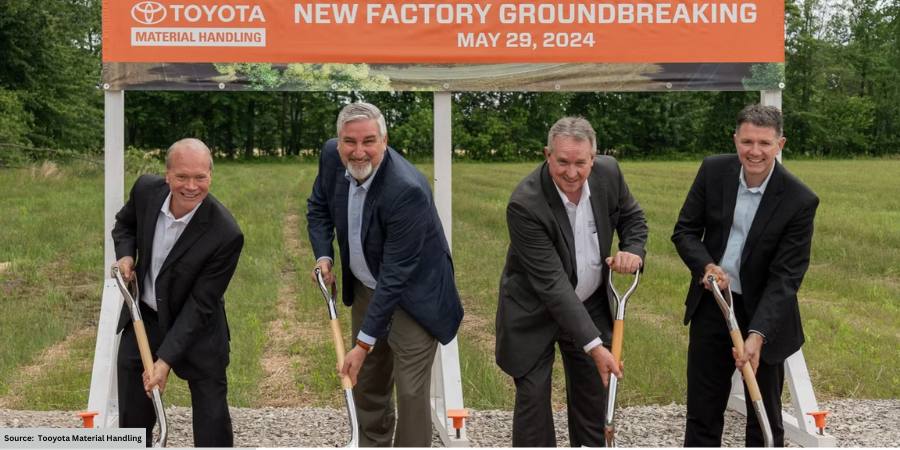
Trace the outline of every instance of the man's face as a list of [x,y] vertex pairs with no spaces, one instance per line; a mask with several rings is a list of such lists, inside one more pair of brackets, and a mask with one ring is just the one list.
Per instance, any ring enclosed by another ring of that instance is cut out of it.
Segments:
[[338,150],[343,164],[354,178],[361,182],[368,178],[376,167],[378,167],[382,160],[387,147],[387,136],[379,137],[378,125],[375,119],[364,119],[345,123],[338,135]]
[[743,167],[745,179],[750,187],[759,186],[765,179],[774,165],[777,155],[784,146],[785,138],[777,136],[775,128],[769,127],[762,127],[749,123],[743,123],[734,135],[734,141],[739,159]]
[[186,148],[180,148],[173,151],[170,158],[170,164],[166,171],[166,181],[169,186],[172,196],[170,208],[173,213],[184,214],[191,210],[205,199],[208,194],[212,176],[210,168],[210,160],[208,155],[203,151]]
[[579,195],[584,182],[590,174],[594,158],[592,146],[588,140],[578,140],[568,136],[556,136],[552,141],[552,153],[549,148],[545,148],[545,154],[549,167],[549,172],[556,185],[566,194]]

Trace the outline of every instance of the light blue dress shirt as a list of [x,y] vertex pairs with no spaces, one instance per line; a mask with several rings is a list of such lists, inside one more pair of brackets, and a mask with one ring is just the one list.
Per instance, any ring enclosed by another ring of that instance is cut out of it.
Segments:
[[721,261],[721,266],[729,276],[731,292],[742,294],[742,290],[740,277],[741,257],[747,237],[767,185],[774,170],[774,166],[759,187],[748,188],[742,167],[739,177],[739,185],[737,193],[732,224],[725,251]]
[[[380,166],[373,169],[372,173],[361,185],[346,169],[344,175],[349,183],[347,212],[348,216],[348,227],[349,267],[354,276],[365,286],[374,290],[377,283],[366,262],[362,248],[361,233],[363,210],[368,192]],[[377,339],[360,331],[356,338],[370,345],[374,345]],[[324,256],[318,258],[317,262],[324,260],[334,261],[329,257]]]
[[[349,255],[349,266],[351,271],[360,282],[367,287],[374,290],[377,283],[366,262],[361,239],[361,231],[364,206],[368,192],[378,170],[377,166],[368,178],[360,185],[350,174],[348,170],[344,173],[349,182],[348,203],[348,233]],[[376,339],[360,331],[357,338],[370,345],[375,345]]]
[[370,176],[360,185],[349,173],[345,171],[345,178],[349,181],[348,204],[348,232],[349,254],[349,267],[356,278],[367,287],[374,290],[377,283],[366,263],[361,240],[361,230],[364,206],[368,192],[377,172],[377,167]]

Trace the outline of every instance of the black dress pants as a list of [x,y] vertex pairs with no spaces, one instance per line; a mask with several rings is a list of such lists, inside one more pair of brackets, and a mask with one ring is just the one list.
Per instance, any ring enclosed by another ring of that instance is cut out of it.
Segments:
[[[156,421],[156,414],[151,400],[144,390],[142,378],[143,368],[137,345],[133,326],[129,324],[123,331],[118,353],[117,368],[119,407],[119,427],[124,428],[145,428],[146,433],[145,443],[149,448],[152,444],[152,431]],[[191,396],[194,443],[195,447],[233,447],[233,430],[227,403],[227,382],[224,370],[220,377],[187,380]],[[154,359],[162,338],[156,313],[141,302],[141,311]]]
[[[597,368],[591,357],[567,335],[561,334],[556,341],[548,345],[533,368],[522,377],[514,378],[516,392],[513,422],[513,447],[553,447],[557,445],[552,412],[551,394],[552,369],[557,343],[561,352],[566,379],[567,414],[570,446],[605,447],[604,427],[607,390],[603,385]],[[608,304],[598,295],[586,301],[585,306],[596,323],[601,320],[609,321]],[[607,308],[605,313],[599,308]]]
[[[732,345],[725,320],[711,293],[705,292],[691,320],[687,372],[688,387],[687,400],[687,420],[684,447],[720,447],[724,423],[724,415],[731,389],[731,379],[736,367],[732,353]],[[760,360],[756,376],[773,435],[775,447],[784,447],[781,397],[784,379],[783,364],[768,364]],[[762,447],[764,442],[762,433],[745,385],[747,416],[745,446],[750,447]],[[735,314],[743,335],[746,340],[748,321],[741,296],[734,294]]]

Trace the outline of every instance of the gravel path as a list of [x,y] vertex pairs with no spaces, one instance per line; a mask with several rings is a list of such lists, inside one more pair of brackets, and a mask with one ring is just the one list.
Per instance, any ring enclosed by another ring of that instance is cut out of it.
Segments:
[[[307,408],[265,408],[261,409],[233,408],[232,415],[235,427],[235,445],[243,447],[339,447],[347,443],[346,418],[342,410]],[[821,406],[832,413],[829,417],[828,432],[836,437],[839,447],[897,447],[900,443],[900,400],[839,400],[824,402]],[[664,406],[645,406],[624,408],[619,411],[618,445],[624,447],[679,447],[683,441],[684,406],[672,404]],[[503,447],[511,444],[511,411],[472,411],[468,424],[468,435],[474,446],[485,447]],[[0,427],[80,427],[80,420],[74,412],[56,411],[43,412],[6,410],[0,409]],[[169,447],[192,446],[190,408],[170,407],[167,411],[170,432]],[[726,418],[724,446],[738,447],[743,445],[743,417],[729,410]],[[556,417],[558,446],[568,446],[568,437],[565,427],[565,412],[557,412]],[[434,446],[441,445],[435,434]]]

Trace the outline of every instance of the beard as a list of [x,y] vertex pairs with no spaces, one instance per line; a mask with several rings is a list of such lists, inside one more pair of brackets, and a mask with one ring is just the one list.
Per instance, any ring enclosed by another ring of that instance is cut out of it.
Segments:
[[353,178],[357,180],[362,181],[366,179],[370,176],[373,171],[373,167],[370,160],[364,163],[366,164],[356,164],[349,162],[346,166],[349,172]]

